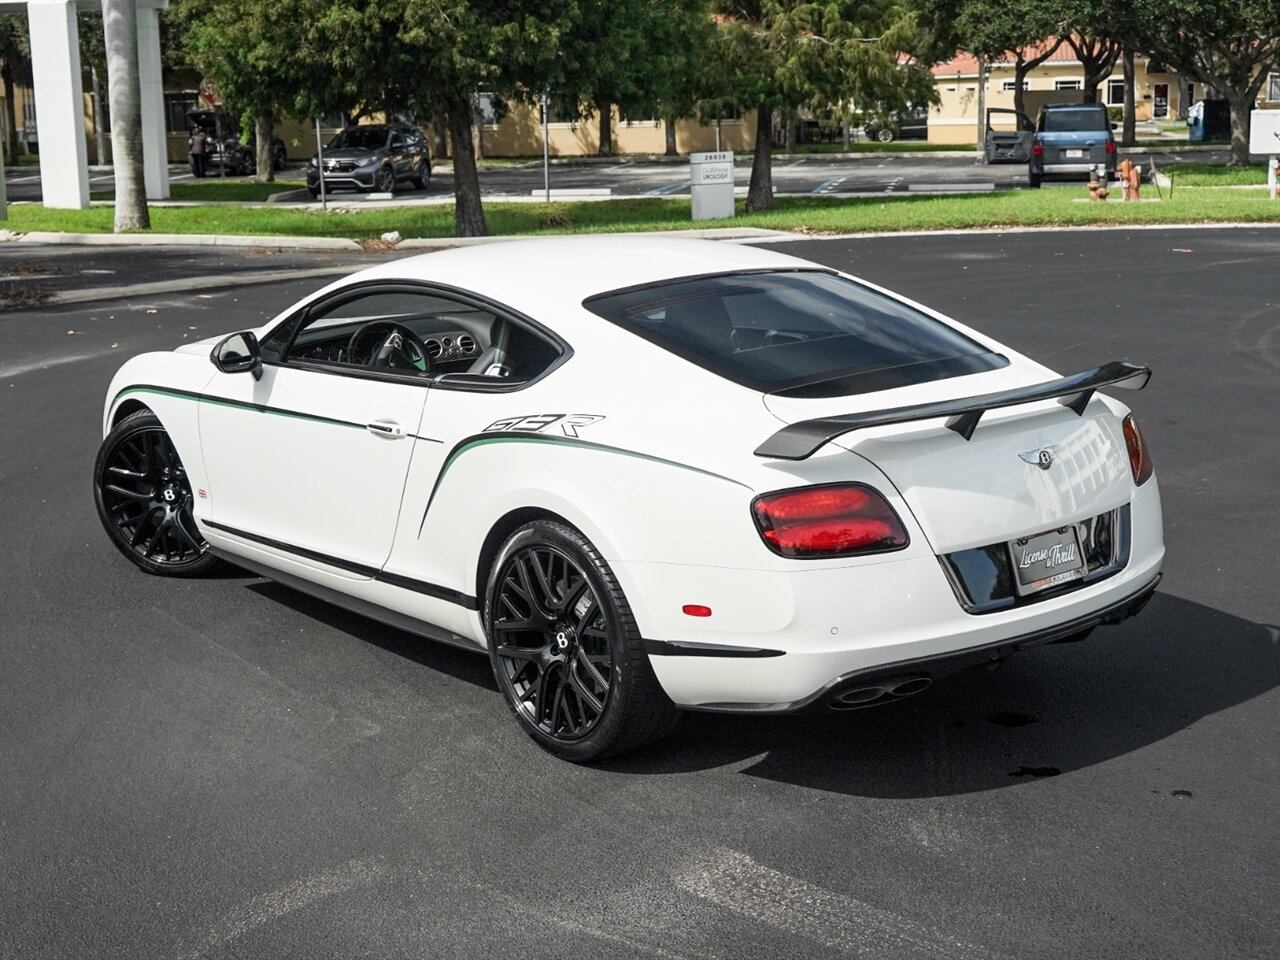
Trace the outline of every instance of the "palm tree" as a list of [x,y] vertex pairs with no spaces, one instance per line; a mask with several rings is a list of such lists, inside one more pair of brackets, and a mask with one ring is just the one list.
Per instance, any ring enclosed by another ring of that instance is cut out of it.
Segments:
[[151,228],[145,194],[136,16],[136,0],[103,0],[102,7],[112,129],[112,149],[115,186],[115,232]]

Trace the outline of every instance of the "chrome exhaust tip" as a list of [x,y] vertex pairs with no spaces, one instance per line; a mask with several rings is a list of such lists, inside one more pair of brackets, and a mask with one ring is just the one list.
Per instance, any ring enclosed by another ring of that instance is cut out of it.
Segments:
[[832,694],[827,702],[830,709],[841,710],[861,709],[897,701],[921,692],[932,684],[932,677],[918,674],[884,678],[873,683],[859,682],[856,678],[847,686]]

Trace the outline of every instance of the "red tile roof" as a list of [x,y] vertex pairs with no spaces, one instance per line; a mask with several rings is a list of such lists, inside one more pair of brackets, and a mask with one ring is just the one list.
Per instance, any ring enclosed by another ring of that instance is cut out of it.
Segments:
[[[963,75],[977,75],[978,69],[976,57],[965,51],[957,51],[952,59],[932,66],[932,75],[937,76],[953,75],[958,72]],[[1077,58],[1069,44],[1063,43],[1048,59],[1045,63],[1064,62],[1074,62]],[[1053,37],[1034,45],[1027,50],[1027,56],[1034,56],[1052,44]],[[995,62],[1012,65],[1016,58],[1013,52],[1006,52],[1004,56]]]

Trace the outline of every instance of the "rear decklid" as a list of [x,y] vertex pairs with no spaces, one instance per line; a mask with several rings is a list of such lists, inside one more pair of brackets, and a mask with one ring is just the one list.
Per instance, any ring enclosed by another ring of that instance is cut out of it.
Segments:
[[[1114,363],[1065,378],[1041,377],[1029,363],[964,378],[946,381],[948,396],[940,399],[938,382],[867,396],[799,400],[776,395],[765,396],[765,406],[787,424],[755,450],[763,458],[804,460],[830,443],[868,459],[888,477],[907,503],[936,553],[948,553],[1037,533],[1112,510],[1127,501],[1129,467],[1122,427],[1104,403],[1090,401],[1100,385],[1144,386],[1150,371],[1132,364]],[[891,394],[892,406],[883,405]]]

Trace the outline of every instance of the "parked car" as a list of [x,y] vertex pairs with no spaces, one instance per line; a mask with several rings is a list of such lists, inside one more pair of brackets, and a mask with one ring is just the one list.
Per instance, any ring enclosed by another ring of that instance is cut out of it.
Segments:
[[1116,170],[1116,146],[1112,123],[1105,104],[1051,104],[1042,108],[1037,119],[1028,168],[1028,186],[1038,188],[1043,180],[1088,180],[1096,167],[1102,166],[1109,175]]
[[992,338],[846,274],[770,250],[698,240],[583,236],[462,248],[373,266],[315,292],[260,327],[131,358],[115,375],[106,396],[93,482],[99,515],[112,544],[144,572],[173,578],[203,574],[224,560],[397,627],[488,656],[499,689],[521,729],[557,756],[583,762],[639,746],[670,732],[681,708],[763,714],[891,704],[962,668],[986,668],[1038,644],[1073,641],[1139,612],[1157,587],[1164,553],[1159,489],[1148,450],[1127,406],[1101,391],[1147,384],[1148,368],[1115,360],[1064,377]]
[[[420,130],[408,124],[369,124],[348,127],[336,135],[323,150],[323,179],[325,190],[350,189],[391,193],[399,183],[409,182],[424,190],[428,189],[431,173],[431,162],[426,138]],[[321,179],[320,155],[312,155],[307,167],[307,187],[313,197],[319,196]]]
[[[251,134],[247,142],[242,143],[239,138],[240,124],[236,118],[222,110],[197,110],[186,113],[187,128],[193,135],[197,128],[204,130],[208,138],[206,148],[206,175],[216,175],[225,163],[225,172],[233,176],[245,176],[256,172],[256,135]],[[273,137],[273,167],[276,171],[283,170],[287,163],[287,148],[282,138]]]
[[883,122],[869,121],[863,126],[866,138],[884,143],[892,142],[896,139],[927,140],[928,112],[920,112],[891,119]]

